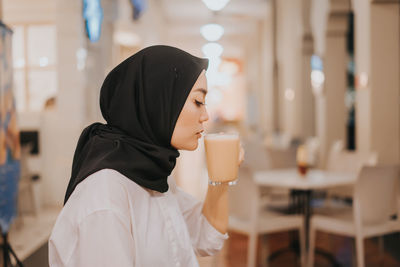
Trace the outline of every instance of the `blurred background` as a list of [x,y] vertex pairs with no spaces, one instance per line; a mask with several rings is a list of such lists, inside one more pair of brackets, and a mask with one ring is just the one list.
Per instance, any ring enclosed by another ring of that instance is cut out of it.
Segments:
[[[385,166],[400,164],[400,1],[396,0],[66,0],[0,0],[1,33],[0,38],[0,190],[0,194],[18,199],[17,206],[0,205],[5,210],[10,207],[1,226],[9,232],[10,243],[25,266],[47,266],[47,241],[56,217],[61,208],[70,174],[74,149],[82,129],[94,121],[103,121],[99,107],[99,89],[107,73],[120,62],[145,47],[156,44],[176,46],[197,56],[209,58],[207,108],[211,117],[206,126],[208,132],[239,131],[247,156],[242,168],[252,172],[296,168],[299,162],[299,148],[305,149],[306,165],[313,169],[334,170],[336,166],[350,165],[346,171],[358,177],[363,165]],[[266,263],[267,256],[261,258],[263,243],[269,243],[269,255],[293,242],[293,230],[263,234],[269,238],[257,238],[258,262],[249,264],[249,232],[236,230],[232,224],[229,241],[217,256],[200,259],[200,266],[248,266]],[[195,152],[182,151],[173,175],[179,186],[200,200],[205,196],[208,179],[204,156],[203,141]],[[315,266],[350,266],[356,263],[357,250],[351,237],[324,232],[317,236],[316,246],[329,251],[331,258],[315,256]],[[365,240],[365,265],[370,266],[400,266],[400,227],[398,223],[393,233],[385,232],[385,238],[370,238]],[[268,206],[289,206],[293,190],[278,188],[272,189],[256,188],[260,196],[268,196]],[[331,195],[334,202],[352,207],[354,189],[346,195],[343,190],[313,192],[315,209]],[[300,266],[299,255],[293,249],[268,260],[272,266]],[[238,193],[237,199],[245,199]]]

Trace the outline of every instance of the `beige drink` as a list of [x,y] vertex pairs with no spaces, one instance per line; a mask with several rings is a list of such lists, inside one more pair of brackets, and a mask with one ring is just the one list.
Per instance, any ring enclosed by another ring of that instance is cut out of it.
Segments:
[[219,134],[207,134],[204,138],[205,147],[208,170],[209,180],[216,182],[228,182],[233,181],[237,179],[238,170],[239,150],[239,138],[238,134],[227,134],[221,133]]

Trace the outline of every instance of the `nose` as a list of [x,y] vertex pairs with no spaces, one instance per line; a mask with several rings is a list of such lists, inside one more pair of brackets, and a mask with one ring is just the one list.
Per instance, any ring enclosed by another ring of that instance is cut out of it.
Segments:
[[209,117],[206,107],[205,109],[205,106],[200,117],[200,123],[202,123],[206,121],[208,121]]

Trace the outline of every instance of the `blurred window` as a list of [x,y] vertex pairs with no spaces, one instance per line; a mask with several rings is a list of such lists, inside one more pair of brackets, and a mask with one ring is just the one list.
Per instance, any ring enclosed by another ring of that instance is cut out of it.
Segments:
[[22,25],[13,25],[13,45],[14,88],[17,106],[17,111],[38,111],[43,110],[47,99],[56,96],[57,90],[57,77],[56,66],[57,62],[56,53],[56,28],[54,24],[24,24]]

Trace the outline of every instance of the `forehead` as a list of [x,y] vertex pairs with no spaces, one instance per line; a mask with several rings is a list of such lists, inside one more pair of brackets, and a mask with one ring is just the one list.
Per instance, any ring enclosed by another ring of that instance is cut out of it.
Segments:
[[[207,79],[205,74],[205,70],[203,70],[196,81],[191,91],[191,92],[195,92],[206,93],[207,91]],[[202,89],[204,90],[199,90]]]

